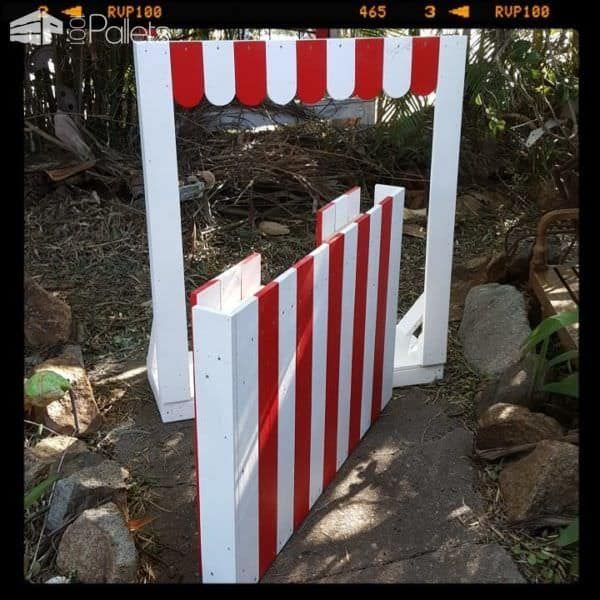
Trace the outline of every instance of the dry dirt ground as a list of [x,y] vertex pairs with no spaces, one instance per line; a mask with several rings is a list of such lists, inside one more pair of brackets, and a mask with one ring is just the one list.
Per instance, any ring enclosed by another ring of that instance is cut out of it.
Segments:
[[[105,198],[73,186],[61,186],[25,211],[25,270],[47,289],[55,291],[71,305],[76,323],[74,337],[81,345],[97,399],[105,420],[103,428],[89,443],[121,462],[132,474],[134,484],[130,493],[130,517],[151,517],[155,519],[135,534],[143,560],[139,581],[198,582],[192,421],[162,425],[143,371],[151,321],[147,243],[143,210],[114,198]],[[374,576],[367,567],[370,560],[386,565],[381,580],[424,580],[448,577],[493,580],[501,574],[483,567],[486,553],[490,551],[509,577],[520,578],[507,557],[479,544],[480,537],[447,516],[464,502],[477,511],[476,479],[469,462],[473,395],[479,381],[463,361],[452,324],[449,341],[449,358],[444,381],[424,388],[418,395],[398,393],[376,428],[349,459],[336,480],[270,571],[266,580],[366,580]],[[291,234],[280,238],[264,238],[244,220],[218,219],[216,226],[205,226],[194,203],[182,204],[186,286],[188,292],[254,250],[263,254],[263,282],[271,279],[312,249],[314,220],[308,201],[305,211],[277,218],[290,227]],[[455,261],[500,247],[505,224],[496,217],[487,221],[479,216],[456,224]],[[420,294],[422,286],[425,240],[404,236],[399,310],[402,314]],[[454,431],[446,441],[454,448],[449,456],[433,444],[436,435],[447,435]],[[483,565],[470,571],[438,568],[464,562]],[[421,404],[429,411],[413,430],[410,425],[411,411],[423,416]],[[33,354],[26,359],[30,365],[45,357]],[[355,510],[353,496],[364,508]],[[420,467],[429,469],[424,480]],[[366,530],[361,532],[364,509]],[[392,443],[392,456],[384,456]],[[427,493],[428,503],[418,500]],[[440,481],[440,468],[447,477]]]

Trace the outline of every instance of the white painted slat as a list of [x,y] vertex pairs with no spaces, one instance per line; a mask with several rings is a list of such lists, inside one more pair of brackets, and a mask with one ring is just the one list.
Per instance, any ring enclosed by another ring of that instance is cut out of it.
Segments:
[[330,203],[330,205],[324,208],[321,213],[322,225],[321,239],[316,241],[320,244],[328,238],[334,234],[335,230],[335,220],[336,210],[334,205]]
[[347,203],[347,214],[348,222],[355,220],[360,214],[360,205],[361,189],[357,186],[345,193],[348,198]]
[[258,300],[254,297],[250,297],[233,313],[235,342],[234,348],[236,397],[237,401],[235,419],[237,434],[236,461],[236,492],[237,514],[236,532],[237,546],[237,581],[241,583],[252,583],[258,581],[259,566],[258,517],[258,397]]
[[194,353],[194,375],[196,391],[196,424],[198,445],[201,547],[207,550],[202,553],[203,582],[223,583],[236,581],[236,512],[235,475],[236,469],[234,407],[235,403],[234,374],[232,359],[232,321],[231,317],[204,307],[195,306],[192,310]]
[[368,262],[365,331],[362,397],[360,434],[361,438],[370,426],[373,378],[377,300],[379,263],[382,211],[380,206],[375,206],[368,211],[370,218],[369,254]]
[[323,479],[325,404],[326,376],[327,331],[329,271],[329,246],[324,244],[312,252],[314,285],[313,292],[313,341],[312,366],[311,433],[310,458],[310,487],[309,498],[311,507],[322,492]]
[[242,279],[241,275],[242,271],[240,263],[238,263],[219,275],[217,279],[221,282],[221,311],[229,311],[235,308],[239,303],[241,299],[241,285]]
[[376,203],[391,195],[393,199],[390,244],[390,252],[386,306],[386,321],[384,341],[383,375],[382,392],[382,408],[386,406],[392,396],[393,382],[394,352],[397,318],[398,295],[401,255],[402,231],[405,190],[401,187],[382,185],[376,185],[374,195]]
[[154,350],[153,361],[156,365],[156,373],[152,385],[163,422],[174,420],[182,410],[169,408],[170,404],[186,402],[192,415],[193,409],[188,357],[187,320],[178,179],[172,83],[169,43],[161,41],[134,43],[134,55],[146,210],[153,317],[152,327]]
[[221,280],[215,279],[213,283],[205,287],[201,292],[196,295],[195,305],[210,308],[217,311],[221,309]]
[[443,364],[446,360],[451,275],[458,166],[460,142],[466,50],[466,36],[442,36],[440,42],[438,81],[436,92],[434,117],[426,250],[425,282],[424,286],[425,300],[423,323],[423,349],[422,366]]
[[240,263],[241,267],[241,298],[246,299],[260,289],[261,285],[261,255],[258,253],[254,253],[245,259]]
[[333,204],[335,208],[335,232],[338,232],[344,227],[348,224],[348,196],[344,194],[333,200]]
[[290,269],[276,279],[279,287],[279,324],[278,339],[279,353],[278,357],[279,363],[278,426],[277,424],[278,442],[277,469],[277,552],[279,552],[293,532],[295,440],[295,371],[296,349],[296,300],[297,278],[296,269]]
[[385,37],[384,42],[383,73],[383,88],[386,94],[393,98],[397,98],[403,96],[409,91],[411,78],[412,56],[412,37]]
[[341,315],[339,383],[338,406],[337,455],[336,466],[338,470],[347,457],[349,442],[350,420],[350,404],[351,390],[355,295],[358,228],[357,224],[352,224],[342,230],[344,237],[344,257],[342,287],[342,310]]
[[205,95],[208,101],[217,106],[222,106],[227,104],[232,101],[235,95],[235,78],[233,41],[203,41],[203,59],[204,73]]
[[297,75],[296,40],[268,40],[266,44],[267,91],[267,95],[273,102],[283,105],[288,103],[295,97],[297,88]]
[[355,40],[352,38],[331,38],[327,40],[327,90],[330,97],[336,100],[342,100],[348,98],[353,94],[355,85]]

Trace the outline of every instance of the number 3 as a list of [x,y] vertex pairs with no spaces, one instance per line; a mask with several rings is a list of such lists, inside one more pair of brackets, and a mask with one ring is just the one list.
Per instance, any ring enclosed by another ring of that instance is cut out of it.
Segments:
[[434,18],[436,15],[436,7],[433,5],[429,5],[425,6],[425,17],[428,18]]

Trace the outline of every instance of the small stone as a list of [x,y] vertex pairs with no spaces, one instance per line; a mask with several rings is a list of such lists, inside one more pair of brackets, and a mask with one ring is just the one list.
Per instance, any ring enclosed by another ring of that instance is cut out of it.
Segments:
[[541,516],[559,515],[563,516],[577,513],[579,509],[579,451],[577,446],[569,443],[553,440],[542,440],[531,453],[505,467],[499,477],[500,488],[508,518],[513,523]]
[[24,287],[24,334],[26,342],[32,347],[46,347],[66,342],[69,338],[71,330],[71,308],[59,298],[50,293],[43,288],[30,277],[26,277]]
[[469,292],[466,299],[459,334],[463,347],[464,356],[470,365],[484,375],[498,376],[521,358],[521,346],[531,331],[528,320],[523,294],[512,286],[492,283],[473,287]]
[[[70,392],[66,392],[63,397],[48,404],[42,411],[42,417],[46,426],[61,434],[82,436],[93,433],[100,427],[102,421],[84,365],[81,350],[78,346],[71,345],[66,347],[60,356],[45,361],[36,368],[35,372],[50,370],[69,380],[71,387]],[[75,405],[77,420],[76,422],[73,413],[73,404]]]
[[502,448],[537,442],[546,439],[556,439],[562,437],[563,432],[560,424],[553,418],[543,414],[531,412],[528,408],[505,403],[497,403],[490,407],[481,417],[478,422],[478,427],[476,435],[476,447],[481,450],[495,448]]
[[288,227],[277,222],[269,221],[261,221],[258,226],[258,230],[262,233],[268,236],[277,236],[286,235],[290,233],[290,231]]
[[84,511],[65,531],[59,545],[56,562],[58,569],[66,575],[73,576],[79,583],[135,583],[138,564],[138,556],[132,536],[128,530],[122,514],[114,503],[108,503],[100,507]]
[[57,529],[63,525],[69,517],[102,502],[113,501],[119,503],[125,502],[127,486],[126,481],[130,473],[113,460],[105,460],[99,464],[79,470],[67,477],[57,481],[48,515],[47,523],[50,531]]

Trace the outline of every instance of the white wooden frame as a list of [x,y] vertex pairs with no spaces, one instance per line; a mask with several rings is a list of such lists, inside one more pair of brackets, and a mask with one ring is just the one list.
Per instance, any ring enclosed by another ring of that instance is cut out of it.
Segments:
[[[171,78],[169,41],[134,42],[134,53],[148,232],[153,318],[147,362],[149,379],[163,422],[193,418],[193,365],[188,345],[187,322],[177,167],[173,95]],[[466,36],[441,36],[434,115],[424,290],[423,294],[400,321],[396,327],[393,386],[427,383],[442,377],[446,357],[455,208],[466,51]],[[420,325],[422,330],[418,337],[413,335]]]

